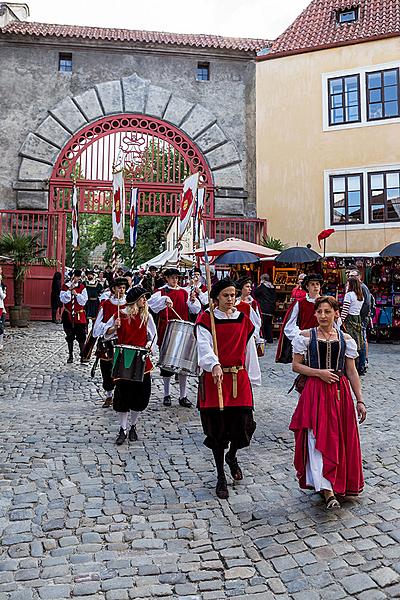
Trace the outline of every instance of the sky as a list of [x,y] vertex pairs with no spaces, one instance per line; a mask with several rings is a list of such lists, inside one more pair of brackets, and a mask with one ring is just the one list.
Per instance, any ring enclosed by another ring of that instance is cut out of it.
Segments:
[[188,0],[71,0],[65,2],[59,0],[26,0],[30,10],[30,21],[64,24],[87,25],[106,27],[175,32],[180,33],[207,33],[226,36],[274,39],[288,27],[300,12],[309,4],[311,0],[199,0],[195,2]]

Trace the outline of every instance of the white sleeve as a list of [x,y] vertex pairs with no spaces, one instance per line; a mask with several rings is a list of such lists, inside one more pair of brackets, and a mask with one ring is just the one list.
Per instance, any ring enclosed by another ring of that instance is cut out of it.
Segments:
[[76,295],[76,299],[78,304],[81,306],[85,306],[88,300],[87,290],[88,289],[84,288],[81,293]]
[[200,301],[196,298],[193,303],[190,300],[190,296],[188,296],[187,305],[189,309],[189,313],[190,312],[193,314],[198,314],[201,310],[201,305]]
[[208,292],[205,292],[199,291],[198,299],[202,305],[206,305],[209,303]]
[[307,353],[308,347],[310,342],[310,338],[308,338],[302,335],[297,335],[292,341],[292,345],[293,353],[295,354],[299,354],[305,356]]
[[262,323],[261,324],[261,319],[257,311],[250,307],[250,319],[255,328],[255,330],[254,335],[257,343],[262,341],[262,339],[260,335],[260,331]]
[[348,358],[352,358],[354,359],[358,357],[357,345],[355,340],[351,337],[349,335],[349,338],[346,338],[346,347],[345,356]]
[[148,339],[151,343],[150,349],[152,352],[157,349],[157,331],[153,318],[151,314],[149,314],[149,317],[147,325],[147,335]]
[[116,332],[111,333],[111,334],[107,333],[108,329],[109,329],[114,326],[115,321],[114,316],[111,316],[109,320],[105,323],[100,324],[102,325],[103,332],[102,334],[104,338],[104,340],[109,341],[115,338],[116,336]]
[[255,340],[253,335],[248,342],[246,349],[245,366],[252,386],[261,386],[261,374],[258,356],[257,355],[256,345]]
[[6,289],[4,288],[0,285],[0,300],[4,300],[6,297]]
[[93,328],[92,334],[94,338],[100,337],[104,335],[104,331],[105,325],[102,321],[103,317],[103,309],[101,306],[100,308],[96,318]]
[[163,296],[162,297],[161,292],[155,292],[148,300],[148,305],[151,310],[156,313],[158,313],[162,310],[166,308],[166,303],[168,296]]
[[291,342],[296,336],[300,334],[300,329],[297,324],[297,321],[299,313],[299,304],[297,301],[293,308],[289,319],[285,326],[284,331],[285,334]]
[[202,369],[206,371],[211,372],[215,365],[220,364],[218,358],[215,354],[213,348],[212,334],[204,327],[200,325],[196,325],[196,333],[198,353],[198,359],[199,365]]
[[60,301],[64,304],[66,304],[70,302],[71,300],[71,294],[70,290],[66,291],[65,290],[61,290],[60,293]]

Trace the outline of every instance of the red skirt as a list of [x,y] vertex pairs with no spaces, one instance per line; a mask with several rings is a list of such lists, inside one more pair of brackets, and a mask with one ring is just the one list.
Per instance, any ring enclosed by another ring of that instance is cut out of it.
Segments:
[[357,495],[362,491],[364,483],[360,442],[357,418],[348,380],[345,376],[340,379],[340,393],[338,393],[338,386],[334,384],[327,384],[317,377],[309,377],[300,397],[289,427],[295,434],[295,447],[294,464],[301,489],[309,488],[306,483],[306,469],[308,450],[308,429],[312,429],[316,440],[316,449],[321,452],[323,460],[323,476],[331,482],[333,491],[339,495]]

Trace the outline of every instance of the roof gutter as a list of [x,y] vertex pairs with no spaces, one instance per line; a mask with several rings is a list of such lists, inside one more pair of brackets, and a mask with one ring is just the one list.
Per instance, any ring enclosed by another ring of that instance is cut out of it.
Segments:
[[263,56],[256,56],[256,62],[261,62],[269,60],[291,56],[299,54],[303,54],[318,51],[339,47],[363,43],[395,37],[400,37],[400,31],[387,34],[367,37],[358,39],[320,45],[307,48],[284,51],[283,52],[269,53]]

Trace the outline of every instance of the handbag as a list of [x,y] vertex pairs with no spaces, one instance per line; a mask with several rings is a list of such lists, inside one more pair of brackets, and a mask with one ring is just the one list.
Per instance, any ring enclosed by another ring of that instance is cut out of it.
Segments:
[[300,395],[303,391],[307,380],[307,376],[303,374],[299,374],[294,381],[292,386],[291,387],[288,392],[289,395],[294,388]]

